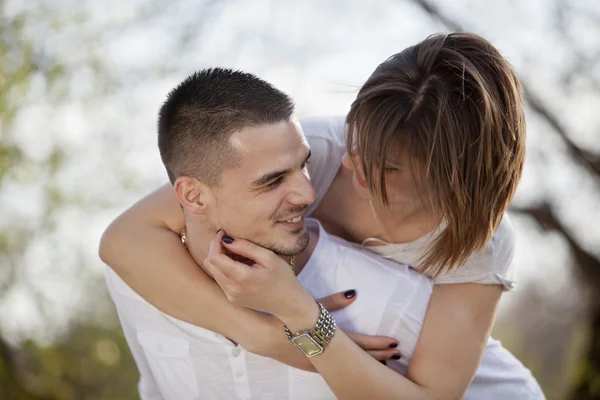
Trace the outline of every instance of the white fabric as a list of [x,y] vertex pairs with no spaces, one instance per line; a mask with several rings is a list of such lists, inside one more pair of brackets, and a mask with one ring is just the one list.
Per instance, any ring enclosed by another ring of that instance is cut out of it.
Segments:
[[[180,400],[197,399],[334,399],[335,397],[320,375],[298,370],[246,351],[218,334],[173,318],[157,310],[128,287],[110,268],[106,267],[106,278],[109,291],[116,305],[126,337],[140,372],[140,395],[143,400],[164,398]],[[388,362],[388,366],[400,373],[404,373],[411,358],[421,330],[433,286],[430,280],[405,266],[363,251],[340,239],[327,234],[315,220],[308,220],[309,229],[320,234],[311,258],[297,277],[300,283],[316,298],[351,288],[357,289],[358,296],[355,302],[345,309],[333,313],[341,328],[366,334],[391,336],[398,339],[402,360]],[[490,340],[478,372],[465,399],[543,399],[540,389],[528,370],[496,341]]]
[[[493,237],[487,244],[483,252],[474,254],[456,271],[449,273],[443,274],[435,278],[435,284],[469,283],[500,284],[507,291],[513,290],[515,286],[515,279],[512,264],[512,260],[515,248],[515,231],[509,216],[505,215]],[[308,210],[308,216],[317,208],[332,182],[341,165],[342,158],[346,151],[345,140],[347,130],[344,117],[313,117],[300,120],[305,135],[312,150],[312,154],[308,167],[311,180],[316,192],[316,200]],[[365,249],[404,264],[416,266],[418,260],[430,242],[435,236],[436,230],[410,243],[375,246],[365,246]]]

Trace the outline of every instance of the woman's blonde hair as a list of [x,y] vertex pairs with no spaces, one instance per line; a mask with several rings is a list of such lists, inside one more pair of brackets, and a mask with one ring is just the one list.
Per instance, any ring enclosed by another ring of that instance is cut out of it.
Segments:
[[425,180],[433,192],[427,202],[435,214],[443,217],[447,227],[432,242],[415,267],[433,277],[459,268],[473,252],[482,251],[498,226],[514,194],[522,173],[525,156],[525,139],[526,129],[522,88],[511,66],[491,44],[479,36],[468,33],[434,34],[420,43],[392,56],[377,68],[360,90],[347,117],[348,131],[348,151],[356,154],[362,162],[365,177],[372,191],[385,205],[389,205],[385,182],[386,161],[399,149],[404,149],[410,156],[410,165],[425,165]]

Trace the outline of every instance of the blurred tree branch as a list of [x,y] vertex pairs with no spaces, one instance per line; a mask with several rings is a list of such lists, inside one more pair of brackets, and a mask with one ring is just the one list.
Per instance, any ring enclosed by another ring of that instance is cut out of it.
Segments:
[[[585,250],[556,215],[551,204],[546,201],[530,207],[513,208],[513,210],[528,216],[537,222],[542,229],[555,231],[559,233],[568,244],[576,267],[582,276],[582,280],[591,290],[592,294],[590,308],[590,342],[584,358],[582,371],[577,378],[572,395],[574,399],[600,399],[600,393],[598,380],[600,376],[600,260],[597,255]],[[593,179],[596,185],[600,184],[600,155],[584,150],[574,142],[566,127],[545,103],[543,99],[535,93],[527,81],[521,78],[526,100],[531,110],[545,121],[561,139],[566,146],[567,152],[575,164],[583,166]],[[465,31],[464,25],[447,15],[433,2],[426,0],[411,0],[433,19],[441,23],[452,31]],[[556,7],[559,22],[564,22],[564,7]],[[579,56],[579,63],[596,58]],[[565,31],[563,23],[562,34],[566,37]],[[580,64],[577,69],[586,70]]]
[[534,219],[538,224],[541,227],[545,230],[558,232],[567,241],[572,255],[580,271],[586,280],[586,284],[592,287],[592,295],[595,296],[594,302],[600,302],[600,272],[600,260],[594,255],[580,246],[573,236],[557,218],[551,206],[547,203],[543,203],[532,207],[511,207],[512,211],[527,215]]
[[[530,216],[543,228],[555,230],[562,234],[569,244],[573,252],[574,259],[585,274],[594,284],[595,289],[600,290],[600,261],[597,256],[584,250],[568,231],[564,225],[555,215],[550,204],[546,202],[533,207],[517,209],[514,210]],[[550,125],[565,143],[569,153],[576,163],[585,167],[598,184],[600,182],[600,155],[584,150],[572,141],[566,127],[561,123],[559,119],[529,87],[527,82],[521,79],[525,94],[526,102],[534,112]],[[462,25],[443,14],[437,6],[426,0],[412,0],[433,18],[444,24],[453,31],[465,31]]]
[[[586,151],[575,144],[570,137],[566,129],[562,124],[557,116],[553,114],[540,97],[536,95],[527,82],[520,78],[524,91],[527,103],[533,111],[550,125],[563,141],[569,150],[570,155],[572,156],[592,174],[596,179],[600,178],[600,155]],[[426,0],[411,0],[416,4],[424,11],[434,19],[446,26],[450,31],[465,31],[465,28],[458,22],[452,19],[440,11],[439,7],[431,2]]]

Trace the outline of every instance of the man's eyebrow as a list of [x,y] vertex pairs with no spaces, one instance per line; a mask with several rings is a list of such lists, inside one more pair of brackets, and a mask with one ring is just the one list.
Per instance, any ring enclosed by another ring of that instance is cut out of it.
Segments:
[[291,169],[286,169],[284,170],[276,171],[267,173],[262,176],[254,181],[252,182],[252,186],[259,187],[264,185],[275,179],[280,177],[291,172]]
[[[255,187],[259,187],[264,185],[278,178],[291,172],[291,169],[282,170],[270,172],[263,175],[259,178],[253,181],[251,185]],[[302,165],[306,164],[306,163],[313,153],[309,150],[308,154],[304,161],[303,161]]]

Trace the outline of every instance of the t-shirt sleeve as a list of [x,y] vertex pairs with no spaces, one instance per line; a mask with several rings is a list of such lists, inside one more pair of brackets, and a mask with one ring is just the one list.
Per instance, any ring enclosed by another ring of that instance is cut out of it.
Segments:
[[342,159],[346,151],[345,144],[345,121],[344,117],[312,117],[305,118],[300,121],[302,128],[311,149],[312,154],[307,166],[311,181],[316,193],[316,200],[307,210],[307,216],[311,215],[318,206],[334,179],[341,165]]
[[434,280],[435,284],[469,283],[492,284],[499,284],[503,286],[504,290],[509,291],[515,289],[515,281],[514,270],[512,263],[515,249],[516,237],[516,232],[509,216],[505,214],[498,228],[491,239],[487,244],[483,252],[474,254],[456,271],[438,276]]

